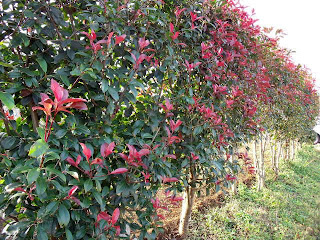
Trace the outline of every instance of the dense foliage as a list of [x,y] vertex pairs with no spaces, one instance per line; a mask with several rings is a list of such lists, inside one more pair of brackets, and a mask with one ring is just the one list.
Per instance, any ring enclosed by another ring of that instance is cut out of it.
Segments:
[[[296,135],[310,126],[319,106],[312,82],[305,71],[291,63],[289,57],[281,52],[273,40],[268,38],[241,7],[230,1],[179,1],[175,2],[153,1],[87,1],[3,1],[0,13],[1,43],[0,47],[1,123],[0,204],[5,227],[3,235],[17,239],[108,239],[118,236],[154,239],[161,228],[161,215],[158,211],[184,199],[178,193],[199,187],[216,190],[230,186],[240,168],[238,162],[229,160],[235,145],[245,142],[262,130],[262,126],[271,119],[275,123],[269,127],[282,134],[287,119],[294,124],[290,131]],[[266,114],[264,109],[276,105],[281,111],[281,118],[276,120],[277,109]],[[159,201],[156,195],[160,189],[166,189],[167,201]],[[295,117],[295,111],[308,114],[308,121]]]

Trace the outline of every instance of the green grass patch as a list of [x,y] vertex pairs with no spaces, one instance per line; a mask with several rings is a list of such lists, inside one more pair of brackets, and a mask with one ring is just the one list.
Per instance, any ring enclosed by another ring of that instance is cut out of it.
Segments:
[[255,187],[249,189],[244,184],[239,185],[239,194],[231,199],[227,199],[225,205],[219,208],[215,208],[208,210],[205,214],[197,212],[194,213],[190,222],[190,232],[187,239],[259,239],[263,240],[272,239],[320,239],[320,152],[312,146],[304,146],[297,155],[296,160],[286,163],[282,163],[279,177],[276,181],[269,179],[266,183],[266,187],[263,191],[258,192]]

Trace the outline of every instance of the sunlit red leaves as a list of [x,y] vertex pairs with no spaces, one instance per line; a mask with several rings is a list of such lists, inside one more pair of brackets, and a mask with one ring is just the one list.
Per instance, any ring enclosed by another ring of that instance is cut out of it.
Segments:
[[142,50],[150,44],[150,41],[149,40],[145,40],[145,36],[144,38],[139,38],[139,41],[138,42],[140,51],[144,51]]
[[173,136],[173,132],[170,131],[168,127],[165,127],[166,131],[167,131],[167,135],[168,135],[166,139],[167,140],[167,144],[170,145],[174,143],[179,143],[182,139],[181,137],[177,136]]
[[106,212],[101,212],[97,215],[96,226],[102,220],[106,221],[109,225],[110,226],[106,226],[104,230],[107,230],[113,227],[116,231],[116,233],[117,237],[120,233],[120,226],[115,226],[118,220],[120,215],[120,211],[119,208],[116,208],[113,212],[112,216],[111,216]]
[[185,60],[185,64],[183,64],[187,69],[187,70],[189,73],[190,75],[191,73],[194,69],[195,68],[200,65],[201,65],[201,62],[189,63],[188,60]]
[[171,104],[169,99],[166,98],[165,100],[165,104],[159,104],[159,106],[163,109],[166,114],[166,117],[170,116],[174,115],[173,114],[169,112],[172,112],[170,111],[174,109],[172,104]]
[[181,14],[183,14],[181,13],[187,9],[185,8],[181,9],[178,7],[176,7],[175,12],[176,20],[178,20],[179,19]]
[[90,158],[91,158],[92,154],[91,150],[83,143],[80,143],[80,144],[82,148],[83,153],[85,156],[87,160],[88,162]]
[[120,215],[120,211],[119,208],[116,208],[113,213],[112,216],[111,222],[113,226],[116,222],[117,222]]
[[40,94],[41,98],[42,101],[39,103],[45,107],[38,107],[38,106],[31,108],[34,110],[40,110],[44,111],[47,116],[51,116],[53,115],[55,116],[58,112],[62,111],[66,112],[71,113],[68,109],[73,108],[81,110],[87,110],[87,105],[83,102],[86,102],[86,100],[81,98],[68,98],[68,91],[60,86],[54,79],[51,79],[51,89],[54,94],[55,98],[53,102],[47,94],[42,93]]
[[127,37],[126,36],[125,34],[118,36],[115,36],[116,41],[115,39],[115,45],[117,45],[123,41],[125,41],[123,40]]
[[[94,30],[90,30],[90,33],[85,32],[81,32],[81,34],[83,34],[87,36],[89,40],[90,44],[90,46],[87,46],[86,49],[90,49],[93,50],[94,54],[97,54],[98,51],[102,49],[102,44],[106,44],[108,48],[110,46],[112,38],[114,34],[114,32],[110,32],[108,36],[107,40],[100,40],[95,43],[94,40],[96,40],[96,32],[95,34]],[[126,36],[124,33],[123,35],[117,36],[115,36],[115,45],[117,45],[121,43],[121,42],[125,40]]]
[[238,180],[236,179],[238,178],[229,174],[227,174],[225,179],[228,181]]
[[128,169],[126,168],[119,168],[115,170],[110,173],[110,175],[115,174],[122,174],[128,172]]
[[100,158],[95,158],[91,163],[91,165],[95,165],[93,164],[100,165],[102,168],[103,164],[103,160]]
[[191,29],[195,29],[195,27],[194,22],[204,17],[197,17],[197,14],[196,14],[192,12],[190,12],[191,22],[192,22],[191,25]]
[[102,144],[100,150],[102,157],[105,157],[103,158],[110,156],[108,155],[112,154],[115,146],[115,143],[113,142],[109,143],[111,144],[106,143]]
[[145,183],[149,182],[149,180],[151,176],[149,173],[146,173],[142,172],[143,178],[144,176],[144,181]]
[[127,145],[129,149],[129,155],[126,155],[122,153],[119,153],[120,157],[122,158],[130,165],[137,167],[141,166],[145,169],[147,169],[147,166],[143,163],[142,158],[144,156],[149,154],[150,152],[150,150],[148,149],[142,149],[139,151],[137,151],[135,147],[131,145],[127,144]]
[[175,182],[179,181],[179,179],[175,177],[171,177],[171,178],[164,176],[160,177],[162,178],[162,182],[164,183],[168,183]]
[[182,121],[181,120],[177,120],[175,123],[173,120],[170,120],[170,127],[172,132],[174,132],[182,123]]
[[134,68],[134,69],[138,70],[136,69],[139,69],[140,65],[143,61],[144,60],[148,57],[144,54],[139,55],[139,56],[137,59],[136,57],[132,52],[131,55],[134,61],[135,61]]
[[193,161],[195,161],[199,159],[199,156],[195,155],[192,151],[191,153],[191,157]]
[[70,196],[74,195],[75,191],[76,192],[78,188],[78,186],[73,186],[68,192],[68,197],[72,197]]
[[174,30],[174,26],[171,22],[169,25],[169,27],[171,34],[171,38],[173,41],[178,38],[179,34],[179,31],[175,32]]

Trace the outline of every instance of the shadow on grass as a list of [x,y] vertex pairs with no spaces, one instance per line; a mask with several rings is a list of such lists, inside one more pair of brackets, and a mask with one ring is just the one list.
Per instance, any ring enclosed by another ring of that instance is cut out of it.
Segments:
[[245,185],[239,185],[239,194],[233,198],[226,201],[225,205],[219,208],[212,208],[206,213],[195,212],[192,217],[190,225],[190,233],[187,239],[316,239],[320,239],[320,152],[311,146],[305,146],[298,154],[296,159],[290,162],[282,163],[279,177],[277,181],[269,180],[266,183],[267,187],[262,191],[258,192],[255,187],[249,188]]

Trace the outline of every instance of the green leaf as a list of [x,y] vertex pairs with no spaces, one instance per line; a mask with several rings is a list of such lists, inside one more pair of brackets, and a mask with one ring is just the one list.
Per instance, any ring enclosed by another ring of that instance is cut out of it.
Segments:
[[37,239],[40,240],[48,240],[48,236],[46,232],[43,228],[39,227],[37,230]]
[[111,87],[110,88],[109,86],[108,91],[112,97],[115,101],[118,101],[119,99],[118,91]]
[[84,186],[85,192],[87,192],[91,190],[93,186],[93,181],[90,179],[89,179],[85,181]]
[[14,100],[12,96],[8,93],[4,92],[0,92],[0,99],[5,106],[9,108],[7,109],[11,109],[15,107]]
[[93,195],[98,203],[101,205],[103,205],[103,201],[101,196],[99,192],[95,191],[94,190]]
[[1,145],[2,145],[4,149],[10,149],[15,147],[17,143],[16,138],[12,136],[8,136],[10,137],[6,137],[1,140]]
[[36,60],[39,64],[42,70],[46,73],[47,71],[47,65],[46,61],[42,58],[37,58]]
[[202,126],[199,126],[195,127],[195,128],[193,132],[194,137],[195,136],[201,133],[203,130]]
[[67,240],[73,240],[73,236],[70,230],[68,229],[66,229],[66,234]]
[[76,68],[74,69],[69,73],[74,76],[79,76],[81,73],[80,69]]
[[29,156],[33,157],[37,157],[41,156],[41,155],[46,153],[49,148],[48,144],[42,139],[40,139],[36,141],[31,147],[29,151]]
[[39,195],[43,195],[41,194],[45,193],[47,185],[47,184],[44,178],[40,177],[42,178],[38,178],[36,181],[36,193]]
[[77,133],[80,134],[89,135],[91,132],[89,128],[83,125],[78,125],[76,128]]
[[60,139],[65,136],[65,135],[67,132],[67,130],[65,129],[62,129],[58,130],[55,134],[58,139]]
[[28,184],[34,183],[32,182],[36,181],[40,174],[40,169],[38,168],[35,168],[31,169],[27,175],[27,178]]
[[46,207],[46,212],[47,214],[51,214],[55,212],[58,208],[59,204],[59,202],[55,201],[53,201],[49,203]]
[[6,63],[0,61],[0,65],[6,67],[13,68],[14,66],[10,64]]
[[45,137],[45,130],[43,128],[39,127],[38,126],[37,131],[39,136],[43,141]]
[[70,215],[68,209],[64,206],[66,205],[61,204],[58,211],[58,217],[57,215],[58,221],[60,226],[67,226],[70,220]]
[[108,90],[109,86],[107,81],[105,80],[103,80],[101,84],[101,88],[103,93],[104,93]]
[[56,175],[64,182],[66,182],[66,177],[63,173],[56,169],[50,166],[46,167],[46,170],[50,172],[52,174]]

